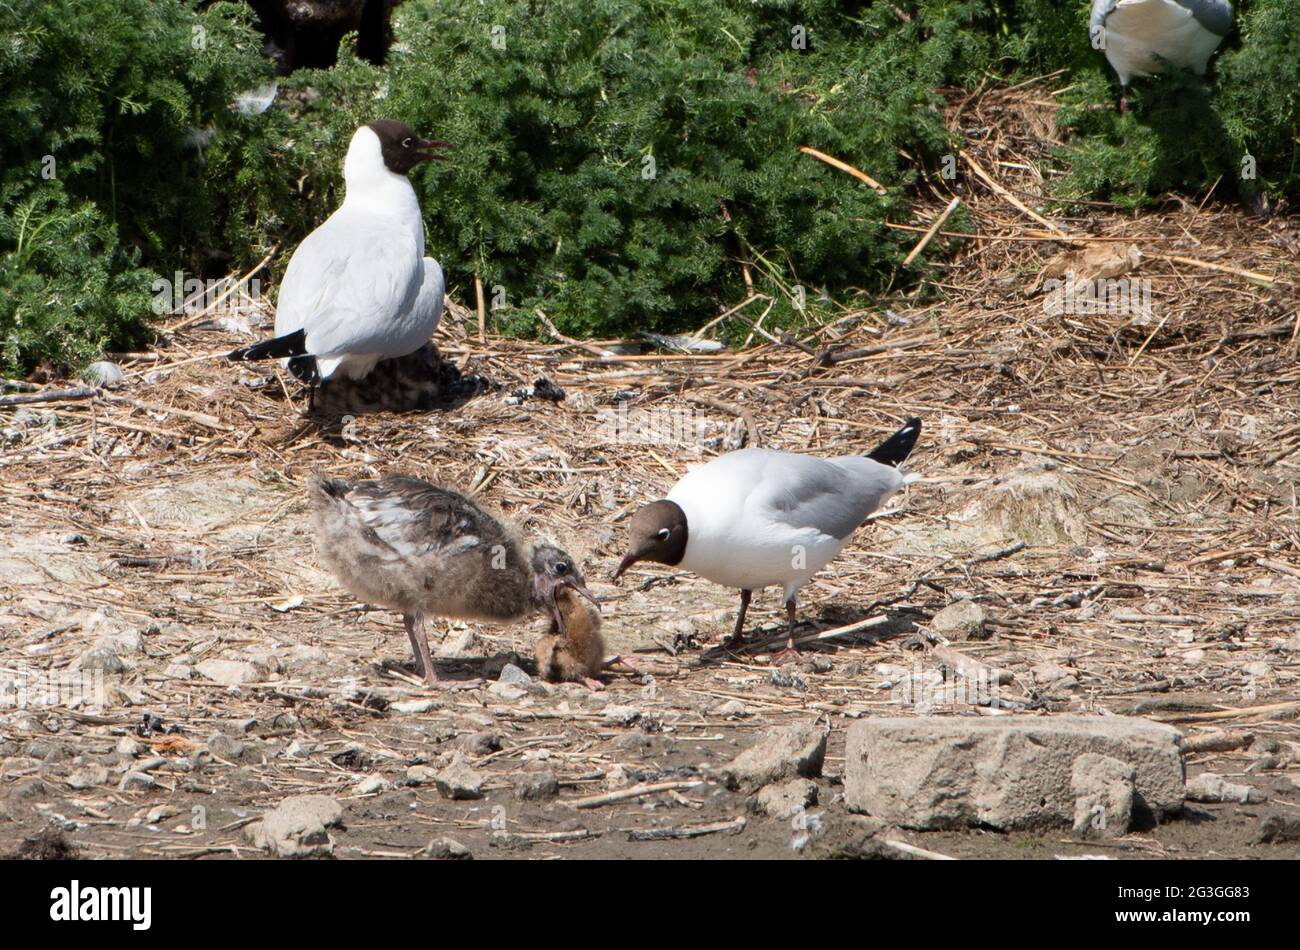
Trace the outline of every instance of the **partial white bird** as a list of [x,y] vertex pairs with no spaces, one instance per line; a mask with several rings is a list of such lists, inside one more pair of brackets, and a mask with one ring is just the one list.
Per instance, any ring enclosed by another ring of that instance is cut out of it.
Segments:
[[664,498],[640,508],[630,520],[628,552],[614,574],[615,580],[638,561],[651,561],[688,570],[720,584],[740,589],[740,608],[733,634],[723,646],[732,647],[741,641],[744,621],[752,592],[774,584],[782,587],[791,639],[781,658],[794,657],[793,638],[798,590],[836,557],[856,529],[906,484],[903,463],[913,449],[921,430],[921,420],[913,418],[868,455],[826,458],[755,448],[728,453],[686,474]]
[[1234,15],[1230,0],[1094,0],[1090,21],[1090,33],[1094,47],[1102,49],[1121,82],[1120,110],[1128,111],[1127,91],[1132,78],[1150,76],[1162,71],[1167,63],[1191,69],[1201,76],[1205,73],[1210,57],[1233,28]]
[[312,385],[338,374],[360,380],[381,360],[410,354],[429,340],[442,314],[445,283],[438,261],[424,256],[424,229],[418,200],[406,174],[422,160],[447,158],[427,149],[451,147],[445,142],[420,139],[405,123],[383,118],[356,130],[344,161],[345,197],[341,206],[296,248],[280,285],[274,339],[229,353],[230,360],[285,359],[294,376]]

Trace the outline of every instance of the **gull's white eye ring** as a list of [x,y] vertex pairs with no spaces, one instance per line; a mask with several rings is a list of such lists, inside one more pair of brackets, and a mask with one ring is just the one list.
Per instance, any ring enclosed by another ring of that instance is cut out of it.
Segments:
[[666,540],[670,535],[670,529],[666,528],[662,528],[657,533],[657,537],[661,540]]
[[408,137],[402,141],[402,147],[408,149],[412,147],[412,138]]

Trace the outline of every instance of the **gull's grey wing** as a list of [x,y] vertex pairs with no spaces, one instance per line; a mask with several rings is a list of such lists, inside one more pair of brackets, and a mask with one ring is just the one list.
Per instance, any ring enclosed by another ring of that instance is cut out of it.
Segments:
[[780,453],[767,462],[761,481],[753,496],[753,503],[770,513],[778,522],[797,528],[813,528],[826,535],[841,539],[846,538],[901,487],[903,480],[897,469],[860,457],[853,456],[834,459]]
[[[322,356],[371,353],[401,355],[399,339],[408,335],[411,322],[419,322],[414,309],[427,273],[417,237],[377,217],[352,213],[343,207],[303,241],[295,251],[281,284],[277,305],[276,337],[305,328],[310,355]],[[403,352],[419,347],[420,340]]]
[[1219,36],[1225,37],[1232,31],[1234,19],[1233,8],[1228,0],[1175,0],[1178,4],[1191,12],[1193,16],[1203,27]]

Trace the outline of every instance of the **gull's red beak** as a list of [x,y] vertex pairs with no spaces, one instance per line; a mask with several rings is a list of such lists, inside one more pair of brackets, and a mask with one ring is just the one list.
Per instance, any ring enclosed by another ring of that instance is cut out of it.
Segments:
[[437,140],[425,140],[421,139],[419,142],[419,151],[416,153],[421,160],[432,160],[449,161],[449,156],[443,154],[427,151],[430,149],[446,149],[450,150],[453,147],[448,142]]

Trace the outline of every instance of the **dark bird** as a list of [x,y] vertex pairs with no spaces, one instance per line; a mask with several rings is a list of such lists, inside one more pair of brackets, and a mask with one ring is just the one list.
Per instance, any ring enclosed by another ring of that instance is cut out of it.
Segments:
[[426,616],[505,623],[520,620],[537,611],[548,611],[561,635],[567,630],[559,602],[562,591],[572,590],[595,602],[571,556],[553,544],[526,542],[510,527],[458,492],[411,477],[391,474],[377,480],[353,482],[313,473],[308,490],[320,558],[345,588],[361,601],[400,611],[415,657],[416,672],[431,686],[442,685],[432,664],[425,625]]

